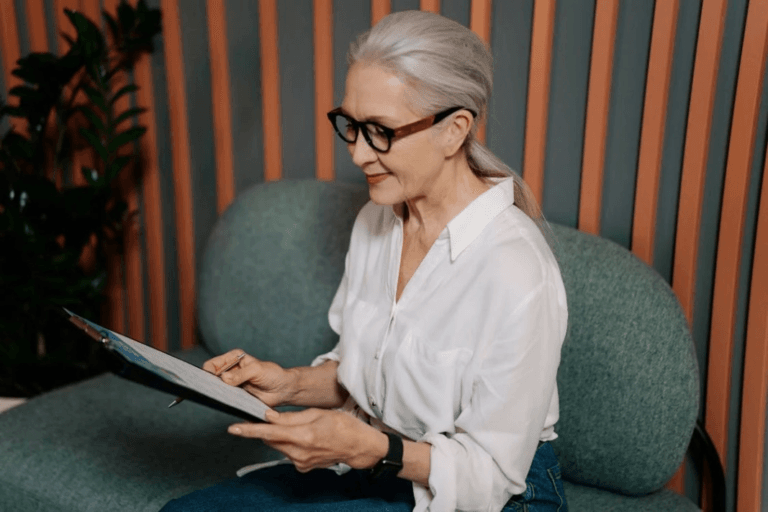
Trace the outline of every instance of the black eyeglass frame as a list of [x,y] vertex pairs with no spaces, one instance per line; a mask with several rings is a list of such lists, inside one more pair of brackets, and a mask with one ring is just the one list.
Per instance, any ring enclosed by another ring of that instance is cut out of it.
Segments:
[[[465,109],[472,113],[473,117],[478,116],[475,112],[460,106],[455,106],[422,119],[397,128],[390,128],[373,121],[360,122],[343,113],[342,108],[339,107],[327,113],[328,118],[339,137],[347,143],[352,144],[356,143],[359,131],[362,131],[364,137],[369,146],[374,150],[380,153],[387,153],[391,148],[393,139],[400,138],[422,131],[433,126],[444,119],[451,114],[460,110]],[[380,129],[387,138],[388,143],[386,149],[376,148],[371,139],[368,130],[364,125],[374,125]],[[348,120],[355,130],[354,138],[351,140],[341,133],[336,124],[336,117],[341,116]]]

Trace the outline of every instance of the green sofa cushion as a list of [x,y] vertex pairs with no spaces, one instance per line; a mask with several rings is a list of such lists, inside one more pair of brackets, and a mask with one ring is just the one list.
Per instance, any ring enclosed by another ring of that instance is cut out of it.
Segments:
[[[113,510],[155,512],[170,499],[234,476],[239,468],[258,461],[279,458],[278,454],[261,443],[232,436],[226,432],[227,426],[240,420],[188,401],[170,409],[166,408],[174,397],[109,374],[105,374],[70,387],[62,388],[35,398],[0,415],[0,510],[19,512],[101,512]],[[210,356],[201,346],[178,355],[198,366]]]
[[254,187],[242,193],[218,221],[209,239],[202,259],[198,285],[198,320],[203,342],[212,353],[219,354],[239,347],[256,357],[289,367],[309,364],[314,357],[333,348],[338,338],[328,325],[327,312],[342,277],[351,228],[357,213],[368,200],[367,187],[339,183],[285,180]]
[[560,459],[564,477],[571,481],[631,495],[645,494],[660,489],[673,475],[682,461],[693,431],[699,404],[698,372],[692,339],[682,310],[672,290],[659,275],[624,248],[610,241],[553,224],[557,255],[567,292],[569,308],[569,329],[563,347],[558,379],[560,398],[560,420],[556,426],[559,438],[552,443]]

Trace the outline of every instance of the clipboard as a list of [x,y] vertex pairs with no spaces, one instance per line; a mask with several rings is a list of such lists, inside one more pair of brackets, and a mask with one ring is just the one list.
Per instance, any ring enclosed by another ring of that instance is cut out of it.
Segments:
[[[266,421],[265,414],[270,408],[257,398],[241,388],[230,386],[214,375],[194,365],[99,325],[64,308],[70,322],[81,330],[88,336],[99,343],[111,354],[109,370],[122,378],[183,398],[248,421],[257,422]],[[163,408],[171,414],[173,409]]]

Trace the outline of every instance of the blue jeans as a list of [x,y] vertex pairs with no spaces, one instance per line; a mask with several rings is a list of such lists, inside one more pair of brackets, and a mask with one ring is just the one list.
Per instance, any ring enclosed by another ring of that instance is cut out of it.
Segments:
[[[240,478],[232,479],[211,487],[197,491],[168,503],[160,512],[211,512],[266,511],[279,510],[289,512],[312,511],[343,512],[411,512],[415,504],[411,482],[396,477],[387,482],[368,483],[367,471],[353,470],[339,477],[330,470],[316,470],[302,474],[291,465],[280,465],[252,472]],[[559,466],[556,455],[549,443],[543,443],[538,448],[526,481],[526,492],[513,497],[503,508],[503,512],[567,512]]]

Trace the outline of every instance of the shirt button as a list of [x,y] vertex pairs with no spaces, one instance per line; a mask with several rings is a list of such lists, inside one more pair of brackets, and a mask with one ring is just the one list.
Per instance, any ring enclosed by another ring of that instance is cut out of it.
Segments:
[[369,397],[369,402],[371,407],[374,408],[376,407],[376,404],[374,399],[371,395],[371,397]]

